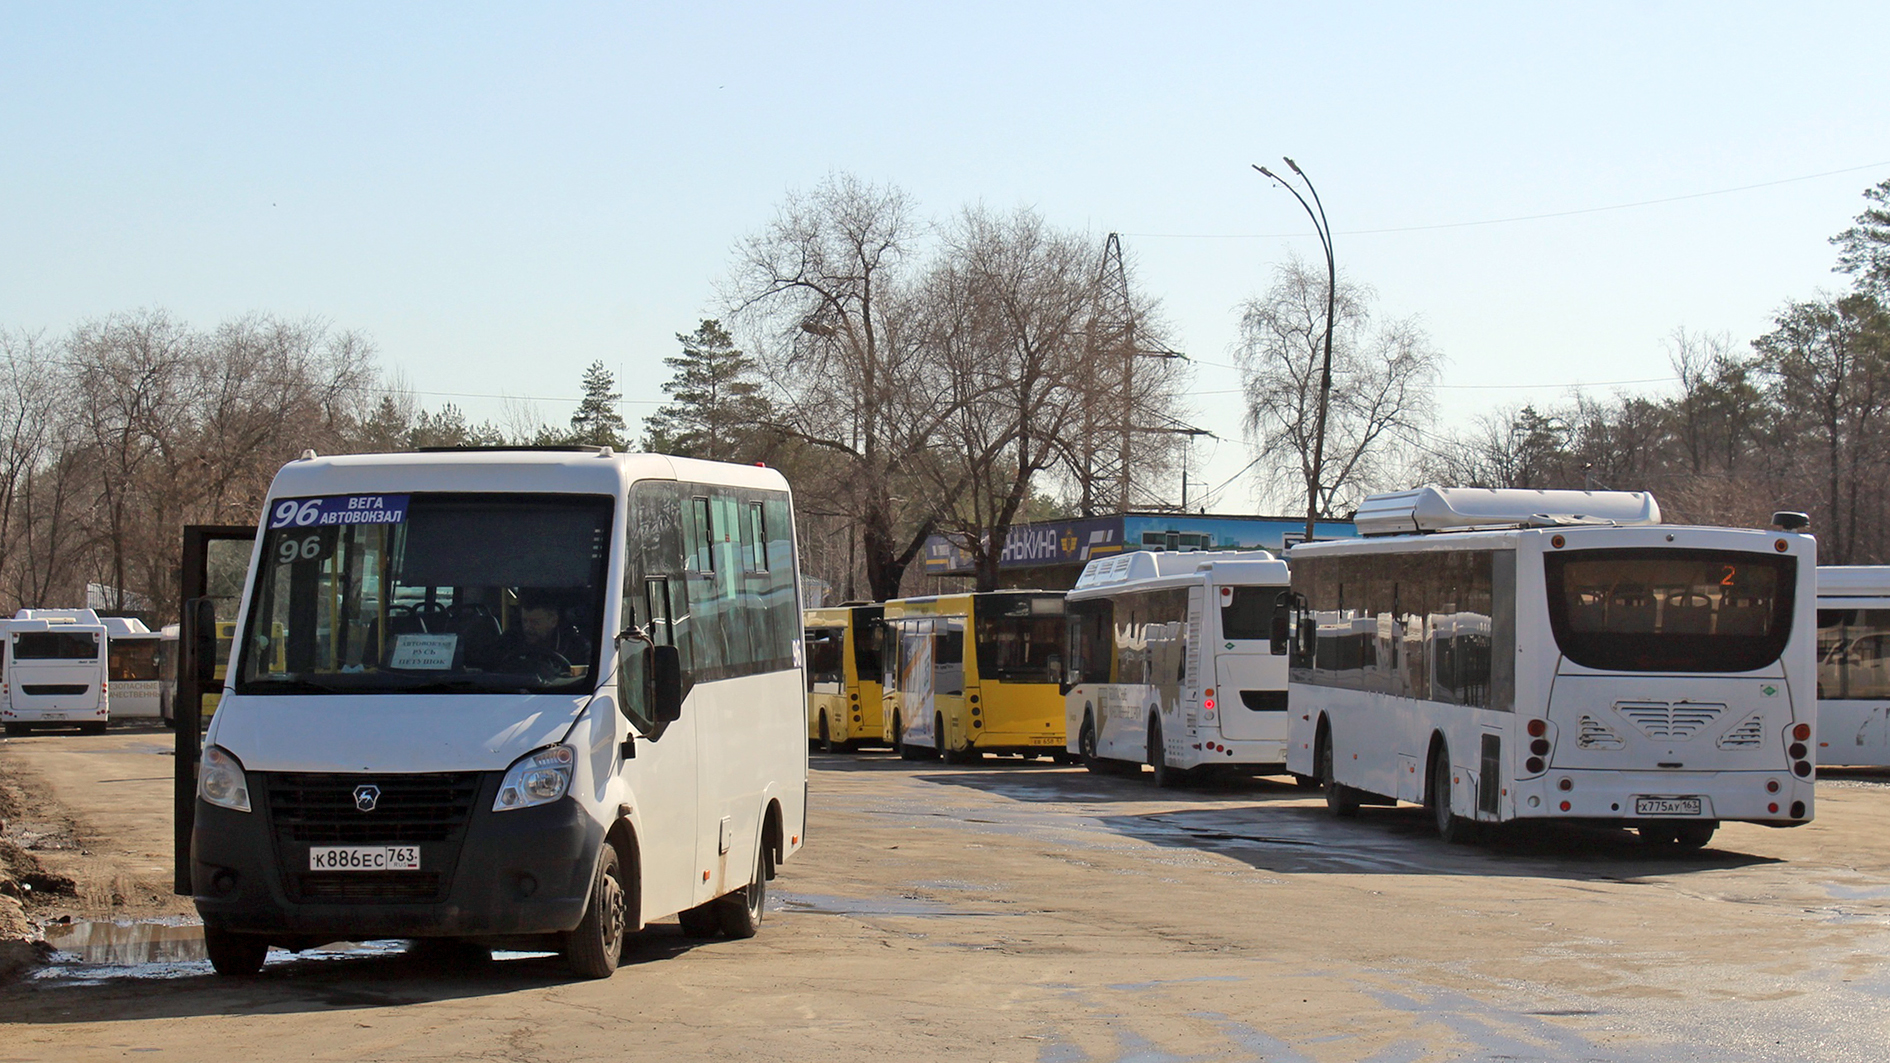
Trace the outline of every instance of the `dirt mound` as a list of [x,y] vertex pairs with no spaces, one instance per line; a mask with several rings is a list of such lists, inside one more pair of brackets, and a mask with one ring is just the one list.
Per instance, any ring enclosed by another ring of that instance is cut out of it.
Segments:
[[68,877],[48,872],[35,855],[23,846],[38,835],[22,822],[26,804],[16,784],[0,775],[0,983],[42,962],[51,950],[41,942],[26,909],[39,901],[71,896],[76,884]]

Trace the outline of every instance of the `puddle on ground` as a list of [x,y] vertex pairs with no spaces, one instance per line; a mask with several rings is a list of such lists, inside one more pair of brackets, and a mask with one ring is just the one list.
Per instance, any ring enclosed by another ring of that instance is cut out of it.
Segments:
[[[41,931],[47,943],[57,950],[50,964],[34,974],[35,980],[87,985],[108,978],[162,979],[205,976],[210,971],[200,922],[181,918],[141,921],[78,921],[45,925]],[[357,942],[335,942],[298,953],[272,948],[265,961],[268,966],[350,958],[399,955],[410,950],[409,941],[392,939]],[[541,953],[494,950],[493,959],[503,960],[536,956]]]
[[952,917],[992,917],[1021,915],[1026,913],[1011,911],[981,911],[961,910],[942,903],[909,897],[862,899],[824,895],[771,892],[771,899],[777,901],[776,909],[788,913],[853,916],[895,916],[929,918]]

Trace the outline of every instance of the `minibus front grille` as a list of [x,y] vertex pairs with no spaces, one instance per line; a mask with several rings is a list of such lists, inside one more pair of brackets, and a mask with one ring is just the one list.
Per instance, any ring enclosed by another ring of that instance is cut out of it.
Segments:
[[308,872],[291,876],[298,901],[380,902],[428,902],[441,900],[442,875],[434,872],[382,871],[378,872]]
[[[342,775],[334,774],[269,773],[264,788],[276,831],[284,841],[305,844],[362,844],[440,842],[456,839],[469,818],[480,788],[481,773],[463,773]],[[362,787],[376,788],[371,809],[362,809],[355,793]]]
[[23,684],[20,688],[23,693],[33,696],[77,696],[86,694],[91,690],[88,684]]

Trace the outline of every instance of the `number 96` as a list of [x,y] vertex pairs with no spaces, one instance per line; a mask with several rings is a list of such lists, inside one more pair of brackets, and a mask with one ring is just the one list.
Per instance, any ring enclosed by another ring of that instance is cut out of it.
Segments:
[[300,560],[307,561],[317,559],[322,554],[322,544],[320,535],[311,535],[303,539],[283,538],[278,545],[278,563],[287,564]]

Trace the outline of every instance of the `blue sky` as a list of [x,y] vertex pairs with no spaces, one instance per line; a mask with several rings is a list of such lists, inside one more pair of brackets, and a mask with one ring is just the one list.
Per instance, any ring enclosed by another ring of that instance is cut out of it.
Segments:
[[[498,415],[501,395],[534,396],[542,419],[563,421],[584,366],[599,358],[620,375],[631,420],[657,402],[675,335],[711,314],[736,241],[765,222],[785,193],[839,169],[904,187],[936,218],[969,203],[1033,207],[1062,227],[1123,234],[1139,284],[1161,298],[1177,345],[1197,360],[1198,422],[1223,438],[1196,446],[1194,478],[1220,484],[1244,464],[1231,354],[1240,300],[1261,290],[1281,258],[1319,253],[1297,204],[1248,168],[1290,154],[1316,179],[1334,225],[1341,270],[1376,287],[1384,313],[1418,316],[1445,355],[1444,428],[1501,404],[1562,399],[1572,384],[1667,377],[1663,339],[1676,327],[1754,338],[1784,301],[1841,286],[1826,239],[1862,208],[1861,190],[1890,175],[1890,77],[1874,54],[1890,28],[1886,4],[1148,4],[700,4],[212,5],[0,4],[0,326],[56,331],[109,311],[160,306],[200,327],[248,311],[317,316],[368,333],[430,406],[454,400],[476,417]],[[1523,221],[1463,224],[1675,198],[1673,202]],[[1236,513],[1253,505],[1237,482],[1215,508]]]

